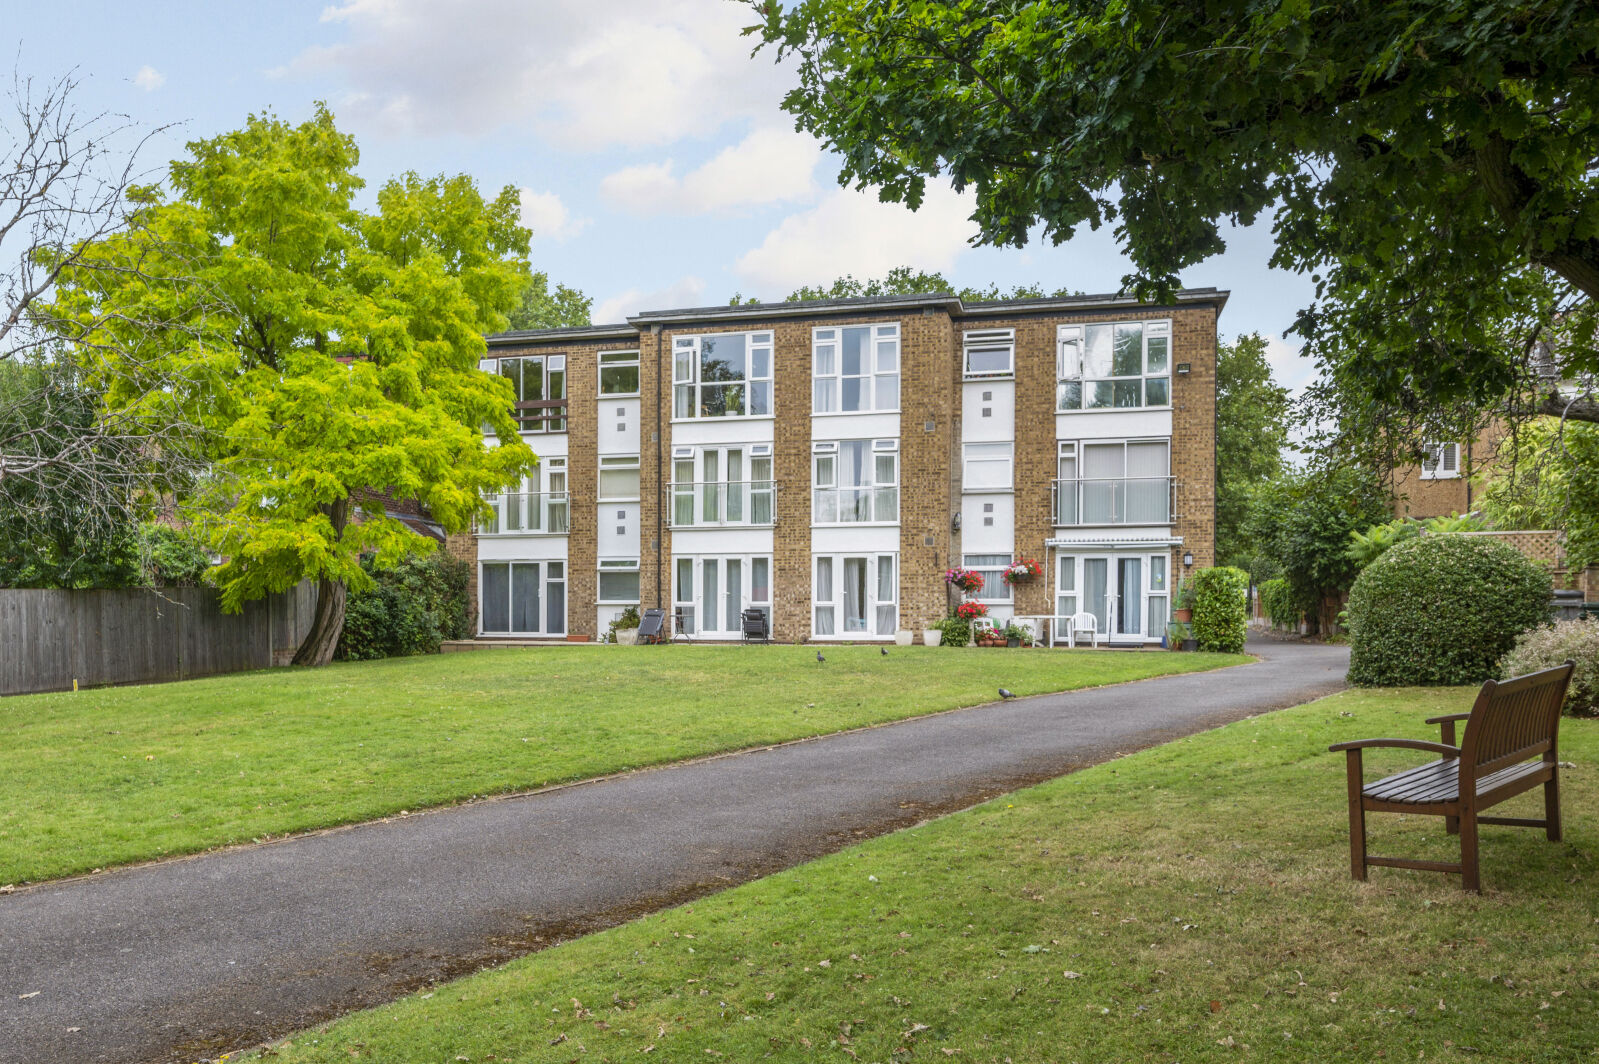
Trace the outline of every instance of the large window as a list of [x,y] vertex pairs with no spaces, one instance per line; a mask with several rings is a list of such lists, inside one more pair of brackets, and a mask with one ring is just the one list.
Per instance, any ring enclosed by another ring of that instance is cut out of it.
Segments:
[[1009,491],[1013,485],[1013,445],[1007,442],[999,443],[967,443],[963,449],[963,491]]
[[771,415],[772,411],[772,332],[722,333],[674,338],[673,350],[674,418],[709,418]]
[[1113,641],[1153,642],[1164,636],[1169,616],[1168,557],[1164,554],[1118,555],[1056,556],[1056,617],[1063,620],[1084,612],[1093,616],[1095,631]]
[[899,327],[896,323],[883,325],[818,328],[813,330],[813,412],[818,414],[848,412],[893,411],[899,409],[900,357]]
[[857,440],[813,443],[813,522],[817,524],[894,523],[898,521],[898,440]]
[[480,567],[480,614],[483,632],[487,634],[515,635],[564,635],[566,607],[564,561],[539,562],[485,562]]
[[541,355],[497,359],[496,373],[511,382],[516,399],[513,414],[523,432],[561,432],[566,430],[565,415],[565,355]]
[[774,523],[774,490],[772,444],[752,444],[747,446],[674,448],[672,472],[672,526],[677,527],[735,524],[768,525]]
[[1059,441],[1055,507],[1055,525],[1168,524],[1172,519],[1169,441],[1165,439],[1135,440]]
[[1014,330],[1008,329],[969,330],[963,336],[964,375],[966,379],[979,379],[1009,377],[1014,374]]
[[993,555],[963,555],[963,567],[979,572],[984,582],[983,586],[976,596],[979,601],[1008,603],[1012,601],[1012,587],[1003,581],[1003,572],[1012,562],[1010,555],[997,554]]
[[673,597],[674,601],[674,630],[688,636],[715,639],[734,639],[742,636],[742,613],[749,608],[763,611],[770,626],[772,603],[771,578],[772,565],[770,556],[720,556],[716,557],[678,557],[674,559]]
[[521,490],[487,496],[494,513],[490,520],[479,523],[478,532],[483,535],[537,533],[542,534],[565,535],[569,529],[569,498],[567,486],[567,459],[563,457],[549,457],[540,462],[539,468],[528,475],[521,486]]
[[1423,460],[1421,466],[1421,479],[1452,479],[1460,477],[1459,444],[1452,442],[1427,441],[1423,445]]
[[640,468],[639,455],[625,456],[608,456],[599,458],[598,489],[598,500],[603,501],[637,501],[640,497]]
[[1058,411],[1170,406],[1171,334],[1169,321],[1148,321],[1057,327]]
[[599,352],[599,393],[603,396],[628,396],[640,394],[640,360],[638,351]]
[[875,555],[815,555],[813,565],[813,632],[819,637],[893,636],[897,627],[897,597],[896,556],[891,554]]

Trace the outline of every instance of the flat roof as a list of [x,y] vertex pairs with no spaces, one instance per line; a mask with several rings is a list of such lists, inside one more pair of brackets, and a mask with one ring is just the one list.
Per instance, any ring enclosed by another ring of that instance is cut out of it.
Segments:
[[514,344],[613,339],[627,341],[653,326],[815,316],[934,307],[947,309],[954,317],[988,317],[1027,313],[1074,312],[1142,306],[1215,305],[1219,314],[1231,292],[1213,287],[1178,289],[1170,301],[1149,304],[1122,293],[965,302],[953,293],[940,292],[682,308],[643,312],[617,324],[503,332],[487,336],[490,347]]

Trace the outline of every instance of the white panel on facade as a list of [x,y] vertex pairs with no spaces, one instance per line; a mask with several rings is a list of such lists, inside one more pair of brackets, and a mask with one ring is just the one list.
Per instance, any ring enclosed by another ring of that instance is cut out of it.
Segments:
[[850,413],[844,414],[812,415],[812,440],[843,440],[899,438],[901,419],[898,413]]
[[597,554],[601,557],[638,557],[640,540],[640,504],[636,502],[601,502],[597,504],[598,518]]
[[599,454],[640,454],[640,398],[620,398],[614,399],[601,397],[598,403],[598,424],[597,445]]
[[705,555],[726,556],[749,555],[771,555],[773,551],[773,528],[721,527],[701,529],[677,529],[672,532],[671,543],[673,556]]
[[845,526],[813,527],[811,533],[811,549],[813,554],[852,553],[897,553],[900,548],[900,530],[898,526],[872,526],[852,525]]
[[771,418],[707,418],[676,421],[671,424],[669,446],[733,445],[774,441],[775,421]]
[[516,535],[496,535],[477,538],[479,561],[510,560],[565,560],[568,552],[568,536]]
[[554,434],[523,434],[521,438],[541,459],[547,457],[564,457],[568,455],[569,441],[568,435],[564,433]]
[[962,386],[963,419],[962,424],[962,442],[1010,441],[1015,437],[1015,384],[1013,380],[965,381]]
[[1148,410],[1147,409],[1081,411],[1057,414],[1057,439],[1105,439],[1170,436],[1172,432],[1172,412],[1168,409]]
[[960,541],[963,554],[1013,554],[1015,547],[1014,514],[1014,495],[1003,493],[976,493],[962,496],[961,505],[962,524]]

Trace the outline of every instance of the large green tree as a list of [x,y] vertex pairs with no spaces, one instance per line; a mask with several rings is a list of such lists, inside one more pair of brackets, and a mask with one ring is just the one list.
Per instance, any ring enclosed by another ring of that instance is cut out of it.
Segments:
[[851,275],[840,276],[829,286],[804,286],[790,293],[785,300],[792,302],[809,300],[948,292],[958,295],[965,302],[976,302],[1008,299],[1041,298],[1048,296],[1064,297],[1078,294],[1065,288],[1046,292],[1040,285],[1017,285],[1010,289],[1001,289],[996,283],[984,288],[955,286],[939,272],[922,271],[909,266],[892,267],[883,278],[856,279]]
[[[797,58],[800,81],[784,105],[843,159],[838,180],[877,186],[884,198],[919,206],[929,179],[972,190],[980,241],[1021,246],[1037,232],[1058,243],[1082,226],[1111,225],[1134,268],[1123,283],[1140,297],[1165,296],[1184,271],[1224,249],[1223,226],[1274,216],[1275,265],[1316,275],[1319,296],[1295,323],[1316,357],[1364,396],[1410,408],[1457,402],[1517,405],[1599,422],[1591,377],[1599,367],[1592,310],[1599,286],[1599,12],[1591,0],[1390,0],[1384,3],[1314,4],[1304,0],[957,0],[802,0],[788,5],[752,0],[763,39]],[[1539,372],[1536,351],[1552,339],[1556,372]]]
[[579,290],[557,283],[552,291],[547,273],[540,271],[531,274],[522,288],[515,304],[507,313],[507,327],[514,330],[529,330],[589,325],[593,299]]
[[[357,512],[374,493],[418,500],[449,531],[463,530],[484,508],[483,495],[516,481],[536,460],[509,417],[512,398],[507,383],[478,369],[486,333],[500,329],[528,280],[528,232],[520,226],[514,188],[486,201],[469,178],[402,175],[377,191],[375,212],[355,208],[357,147],[322,106],[300,125],[255,115],[238,131],[189,144],[189,156],[170,168],[171,197],[145,189],[136,228],[97,245],[89,264],[63,272],[62,313],[98,320],[171,321],[173,328],[85,353],[112,406],[134,406],[201,424],[206,431],[212,472],[186,508],[225,561],[212,573],[228,609],[310,577],[319,588],[316,616],[295,662],[325,664],[337,645],[348,588],[369,585],[362,555],[387,563],[426,542],[377,508]],[[180,261],[192,283],[155,285],[116,266],[166,258]],[[485,444],[485,424],[499,436],[497,448]]]
[[1502,442],[1478,501],[1485,516],[1501,528],[1555,528],[1563,530],[1566,567],[1575,572],[1599,563],[1599,427],[1585,424],[1563,424],[1552,417],[1523,428]]
[[1216,500],[1216,552],[1220,564],[1251,569],[1250,559],[1256,554],[1253,542],[1242,529],[1254,488],[1283,471],[1283,451],[1288,443],[1290,404],[1289,391],[1274,382],[1266,357],[1267,341],[1257,333],[1249,333],[1218,347],[1217,382]]

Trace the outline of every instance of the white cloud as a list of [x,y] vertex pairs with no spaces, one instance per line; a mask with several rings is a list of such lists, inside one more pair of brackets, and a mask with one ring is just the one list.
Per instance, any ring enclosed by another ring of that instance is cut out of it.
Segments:
[[1314,361],[1301,353],[1302,344],[1291,343],[1280,335],[1267,335],[1266,359],[1277,384],[1289,388],[1296,396],[1317,377],[1317,368]]
[[791,78],[774,65],[769,51],[751,59],[751,40],[739,32],[751,19],[743,5],[712,0],[610,0],[604,3],[529,3],[524,0],[348,0],[323,12],[322,21],[345,29],[342,42],[306,49],[276,75],[336,76],[347,88],[337,107],[357,120],[374,120],[396,134],[483,134],[507,127],[531,128],[573,148],[670,143],[686,136],[706,136],[729,120],[771,113]]
[[552,192],[539,193],[526,186],[519,189],[521,221],[523,225],[532,230],[534,240],[544,239],[563,241],[575,235],[588,225],[590,219],[573,217],[558,195]]
[[859,278],[880,277],[896,266],[909,265],[921,270],[949,271],[977,229],[969,217],[975,206],[969,194],[958,194],[946,186],[929,184],[922,207],[914,213],[901,204],[879,202],[874,192],[843,189],[833,192],[812,209],[788,217],[734,265],[738,276],[750,286],[766,289],[765,298],[780,298],[782,293],[805,284],[826,284],[847,273]]
[[166,77],[151,66],[143,65],[133,77],[133,84],[147,92],[152,92],[161,87],[166,82]]
[[600,182],[601,194],[621,208],[643,215],[663,213],[707,214],[774,203],[811,201],[818,191],[813,175],[822,153],[819,143],[807,134],[779,128],[756,128],[739,143],[728,147],[678,179],[673,173],[674,161],[638,165],[611,173]]
[[664,310],[701,306],[706,283],[697,276],[685,276],[667,287],[653,290],[631,289],[596,303],[590,318],[597,324],[620,322],[629,316],[648,310]]

